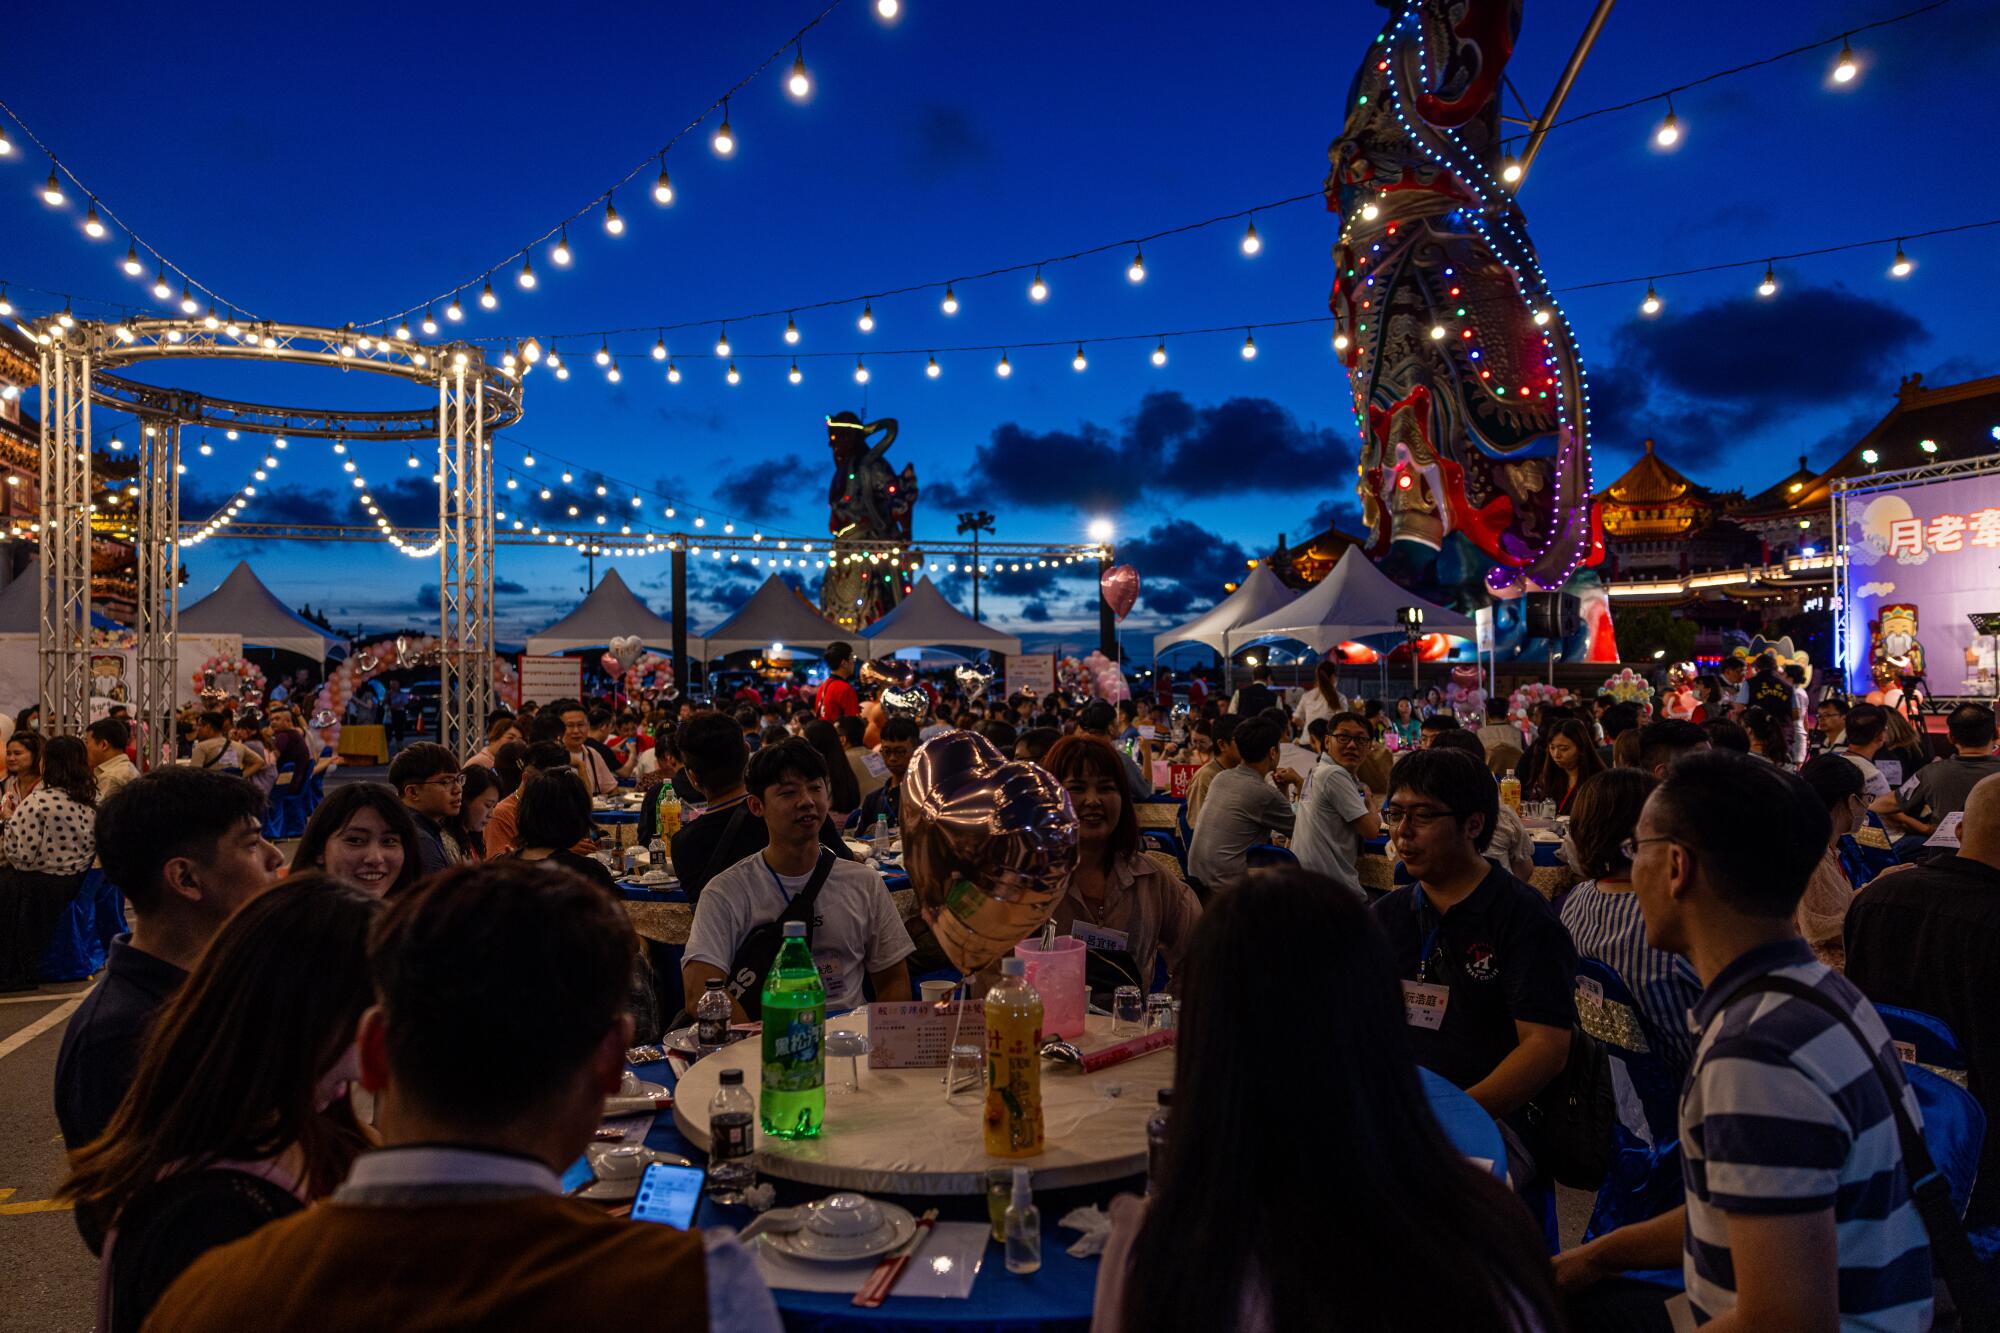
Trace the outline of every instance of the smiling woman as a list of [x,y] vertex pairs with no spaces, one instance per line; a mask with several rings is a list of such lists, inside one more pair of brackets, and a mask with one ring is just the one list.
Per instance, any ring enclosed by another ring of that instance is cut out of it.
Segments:
[[393,896],[407,889],[420,876],[415,823],[391,787],[377,783],[351,783],[333,788],[314,811],[293,857],[293,870],[318,869],[379,896]]

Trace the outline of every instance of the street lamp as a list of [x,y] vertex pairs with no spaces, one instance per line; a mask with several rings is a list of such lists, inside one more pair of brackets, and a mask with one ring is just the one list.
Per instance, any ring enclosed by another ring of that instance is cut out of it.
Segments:
[[957,533],[963,535],[969,531],[972,535],[972,596],[973,614],[975,621],[980,621],[979,584],[979,539],[982,532],[989,534],[993,532],[994,517],[990,512],[979,510],[960,513],[957,518]]
[[1418,644],[1423,635],[1423,608],[1416,606],[1397,607],[1396,615],[1398,624],[1403,628],[1410,656],[1412,676],[1412,694],[1417,693],[1419,684],[1418,669],[1419,665]]
[[1113,662],[1120,661],[1115,618],[1104,589],[1105,576],[1109,569],[1112,559],[1111,542],[1115,531],[1113,523],[1106,516],[1091,519],[1087,528],[1088,537],[1098,546],[1099,566],[1099,595],[1100,651]]

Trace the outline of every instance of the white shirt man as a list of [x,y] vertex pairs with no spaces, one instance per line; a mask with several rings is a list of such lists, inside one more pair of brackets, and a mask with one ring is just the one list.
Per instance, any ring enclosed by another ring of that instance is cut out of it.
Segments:
[[1360,842],[1379,833],[1379,818],[1364,788],[1352,770],[1366,756],[1370,735],[1367,724],[1351,713],[1338,713],[1328,734],[1329,752],[1314,769],[1299,810],[1291,848],[1304,867],[1334,879],[1359,897],[1363,895],[1357,870]]

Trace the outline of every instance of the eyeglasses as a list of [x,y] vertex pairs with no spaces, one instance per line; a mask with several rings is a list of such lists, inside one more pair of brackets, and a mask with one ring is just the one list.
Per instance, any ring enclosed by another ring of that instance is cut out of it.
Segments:
[[1347,744],[1358,745],[1367,743],[1370,738],[1367,734],[1354,732],[1336,732],[1331,733],[1332,740],[1337,744]]
[[1390,805],[1382,808],[1383,823],[1392,827],[1413,822],[1420,828],[1441,819],[1456,817],[1456,812],[1449,809],[1433,807],[1401,807]]
[[1628,862],[1636,860],[1640,848],[1648,844],[1658,842],[1675,842],[1673,838],[1665,836],[1656,836],[1647,838],[1631,837],[1620,843],[1618,849],[1621,856]]
[[433,785],[451,789],[461,789],[465,783],[465,776],[460,774],[427,780],[413,785]]

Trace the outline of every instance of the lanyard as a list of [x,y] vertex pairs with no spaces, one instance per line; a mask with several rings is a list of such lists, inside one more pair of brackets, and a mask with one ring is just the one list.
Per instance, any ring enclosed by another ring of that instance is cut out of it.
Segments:
[[758,858],[772,878],[775,885],[788,907],[795,896],[793,892],[787,890],[781,878],[768,861],[760,855]]
[[[1418,975],[1416,979],[1421,982],[1428,982],[1428,962],[1442,927],[1442,913],[1437,922],[1423,937],[1417,969]],[[1426,909],[1426,904],[1421,884],[1415,884],[1413,888],[1413,897],[1420,926]]]

